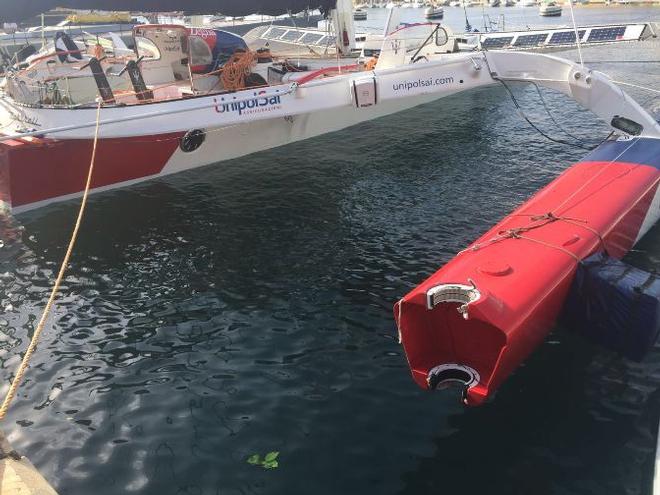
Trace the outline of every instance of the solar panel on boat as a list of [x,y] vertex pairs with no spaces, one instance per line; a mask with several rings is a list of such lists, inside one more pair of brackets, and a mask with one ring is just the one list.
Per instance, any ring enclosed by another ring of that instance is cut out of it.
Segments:
[[302,32],[295,30],[288,30],[284,35],[279,38],[284,41],[294,42],[298,40],[301,36]]
[[318,42],[323,36],[322,34],[314,33],[305,33],[301,39],[300,40],[301,43],[306,44],[313,44],[318,43]]
[[615,27],[611,27],[601,28],[592,29],[587,40],[589,42],[610,41],[614,41],[625,34],[626,26],[619,26]]
[[[553,33],[548,43],[549,44],[571,44],[576,42],[575,31],[562,31],[560,32]],[[585,30],[581,30],[577,32],[581,40],[584,36]]]
[[323,46],[333,43],[332,38],[333,37],[325,35],[315,43],[313,44]]
[[281,37],[287,30],[286,29],[278,28],[270,28],[266,33],[264,37],[266,37],[269,39],[277,39]]
[[500,48],[510,44],[514,37],[490,37],[483,40],[481,44],[483,48]]
[[547,38],[549,34],[545,33],[544,34],[526,35],[519,35],[514,44],[514,46],[519,47],[523,47],[536,46],[542,44]]

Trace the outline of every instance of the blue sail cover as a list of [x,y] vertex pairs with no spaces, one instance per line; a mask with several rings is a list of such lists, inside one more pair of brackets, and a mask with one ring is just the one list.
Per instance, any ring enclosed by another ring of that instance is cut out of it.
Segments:
[[19,22],[58,7],[73,9],[87,9],[113,11],[153,12],[163,12],[184,11],[190,14],[211,14],[220,13],[231,16],[244,16],[250,14],[278,15],[300,12],[307,9],[321,9],[322,13],[334,8],[337,0],[184,0],[35,0],[0,0],[0,22]]
[[640,361],[653,346],[660,331],[660,276],[632,267],[621,261],[610,257],[602,253],[597,253],[579,263],[574,281],[564,307],[563,322],[572,330],[584,335],[595,342],[630,359]]

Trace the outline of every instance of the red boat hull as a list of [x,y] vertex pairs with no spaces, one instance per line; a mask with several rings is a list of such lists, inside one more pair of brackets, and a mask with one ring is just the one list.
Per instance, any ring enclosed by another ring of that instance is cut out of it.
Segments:
[[[89,167],[93,141],[80,139],[64,140],[33,138],[4,141],[0,146],[0,200],[16,209],[49,201],[54,198],[80,194],[84,187]],[[159,174],[177,149],[181,133],[131,138],[99,139],[97,155],[92,185],[93,189],[115,186]]]
[[562,308],[579,262],[594,252],[604,250],[614,257],[622,257],[660,216],[660,139],[636,139],[625,141],[608,141],[536,194],[397,303],[394,312],[401,338],[415,381],[423,388],[437,388],[457,382],[465,388],[465,403],[472,405],[481,404],[513,372],[546,337]]

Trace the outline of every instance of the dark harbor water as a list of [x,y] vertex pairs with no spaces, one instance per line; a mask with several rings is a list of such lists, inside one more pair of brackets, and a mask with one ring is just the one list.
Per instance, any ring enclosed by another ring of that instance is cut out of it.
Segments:
[[[391,314],[393,303],[510,210],[584,154],[582,150],[545,141],[520,119],[503,88],[491,88],[461,95],[334,134],[139,186],[93,197],[62,293],[25,381],[3,427],[16,448],[29,457],[62,494],[340,494],[649,494],[660,405],[660,347],[639,364],[620,359],[558,328],[487,406],[465,410],[456,393],[425,393],[412,383]],[[64,251],[78,205],[71,201],[17,218],[2,217],[0,258],[0,356],[3,384],[7,383],[39,317]],[[550,110],[566,131],[594,144],[608,134],[604,126],[564,97],[544,91]],[[624,66],[601,63],[598,68],[631,82],[659,87],[660,63],[629,63]],[[513,88],[528,116],[555,137],[563,136],[543,110],[534,87]],[[647,270],[660,267],[660,229],[655,228],[628,259]],[[245,462],[251,454],[280,451],[278,469],[266,470]],[[647,92],[631,92],[650,109],[660,110],[660,100]],[[608,61],[618,52],[594,54]]]

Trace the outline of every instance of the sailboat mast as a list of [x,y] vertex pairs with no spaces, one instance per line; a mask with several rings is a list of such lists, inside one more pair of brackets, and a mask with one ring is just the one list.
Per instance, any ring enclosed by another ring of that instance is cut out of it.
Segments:
[[337,0],[336,7],[331,11],[331,15],[334,25],[336,36],[337,53],[347,56],[355,49],[355,31],[353,15],[353,6],[351,0]]

